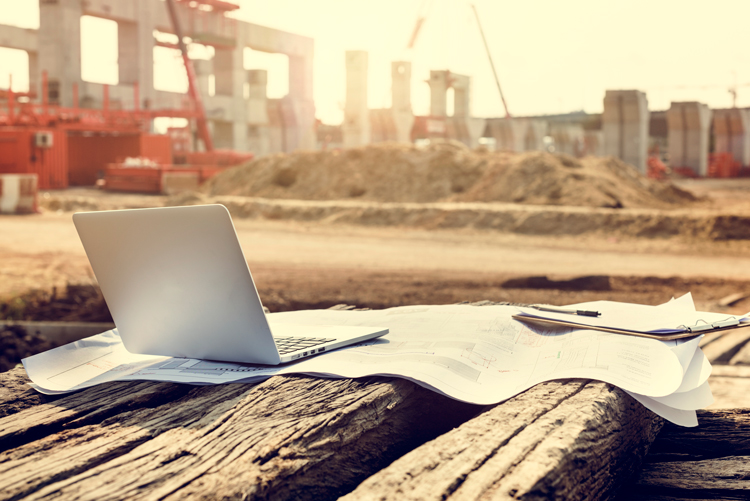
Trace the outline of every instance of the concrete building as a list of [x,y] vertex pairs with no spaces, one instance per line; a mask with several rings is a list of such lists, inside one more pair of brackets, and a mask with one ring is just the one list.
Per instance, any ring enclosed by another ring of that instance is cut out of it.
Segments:
[[542,151],[544,148],[544,137],[548,135],[548,129],[549,125],[547,121],[542,119],[521,117],[519,118],[504,118],[496,118],[486,119],[486,125],[483,136],[495,139],[495,149],[499,151],[521,152],[530,151]]
[[[430,89],[430,116],[434,119],[444,120],[446,125],[446,138],[457,140],[471,147],[479,146],[479,140],[485,129],[485,119],[471,117],[471,77],[454,73],[447,70],[432,70],[428,82]],[[448,89],[453,89],[453,115],[448,115]]]
[[711,111],[706,104],[695,102],[672,102],[667,114],[668,132],[668,150],[670,167],[688,167],[700,176],[706,176],[708,172],[709,134],[711,123]]
[[574,156],[582,156],[585,151],[585,136],[582,124],[572,123],[551,122],[549,125],[549,134],[554,140],[555,152],[562,153]]
[[607,90],[604,99],[604,107],[602,117],[602,129],[604,137],[604,153],[618,158],[634,166],[642,173],[646,173],[648,149],[649,113],[647,99],[645,93],[635,90]]
[[394,141],[399,142],[410,142],[415,119],[411,105],[411,63],[403,61],[392,62],[392,104],[390,108],[376,109],[369,110],[370,118],[370,142]]
[[[300,148],[313,148],[315,144],[312,78],[313,40],[302,36],[232,19],[219,10],[203,10],[184,3],[175,3],[183,34],[195,42],[213,46],[216,50],[213,59],[206,64],[199,63],[196,70],[207,115],[216,146],[244,151],[257,147],[262,151],[290,151]],[[127,109],[133,106],[133,86],[137,81],[140,91],[140,106],[144,108],[179,108],[183,104],[184,94],[154,90],[154,49],[158,44],[153,32],[174,33],[166,7],[162,0],[56,0],[40,2],[40,26],[38,31],[0,25],[0,46],[27,51],[29,58],[31,89],[40,92],[40,75],[43,70],[48,72],[50,101],[65,106],[73,105],[73,85],[78,85],[80,102],[99,107],[103,94],[102,85],[83,81],[81,75],[81,17],[85,15],[117,21],[119,84],[110,88],[110,100]],[[274,124],[273,119],[263,108],[261,90],[265,83],[262,74],[246,71],[243,66],[244,48],[267,52],[287,54],[289,61],[289,93],[276,108],[283,110],[275,114],[281,122]],[[215,82],[215,95],[208,95],[208,79],[212,74]],[[274,127],[280,127],[283,132],[277,141],[272,140]],[[246,84],[250,85],[251,103],[244,101]]]
[[744,109],[734,108],[732,109],[721,109],[713,110],[714,151],[717,153],[730,153],[733,157],[735,161],[739,162],[741,166],[750,166],[750,109]]

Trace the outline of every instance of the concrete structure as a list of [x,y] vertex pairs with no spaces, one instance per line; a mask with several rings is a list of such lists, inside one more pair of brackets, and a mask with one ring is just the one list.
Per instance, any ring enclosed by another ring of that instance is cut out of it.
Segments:
[[523,152],[528,151],[542,151],[544,148],[544,137],[548,135],[548,124],[546,120],[531,118],[493,118],[486,120],[486,127],[483,135],[486,137],[491,137],[495,139],[495,149],[499,151]]
[[600,130],[584,130],[584,147],[583,156],[604,156],[604,133]]
[[734,108],[732,109],[719,109],[713,111],[714,152],[718,153],[729,153],[733,156],[734,160],[738,162],[743,166],[750,166],[750,109],[744,109]]
[[414,124],[414,116],[411,104],[411,62],[397,61],[392,63],[392,100],[391,109],[396,132],[395,140],[401,142],[410,142],[412,128]]
[[370,143],[370,122],[368,104],[368,53],[364,51],[346,51],[346,93],[344,115],[344,121],[342,125],[343,143],[345,147],[355,147]]
[[585,136],[582,124],[553,122],[549,124],[549,134],[554,140],[555,152],[562,153],[578,157],[583,155],[585,151]]
[[700,176],[705,177],[708,173],[709,136],[711,112],[706,104],[695,102],[672,102],[667,114],[668,132],[668,143],[669,163],[670,167],[688,167]]
[[[312,78],[313,39],[229,18],[219,11],[205,11],[177,2],[176,7],[184,34],[195,42],[215,46],[215,55],[210,64],[197,64],[201,91],[216,146],[244,150],[258,147],[263,151],[290,151],[300,148],[313,148],[315,144]],[[102,85],[83,81],[81,76],[80,33],[80,17],[86,15],[114,20],[118,26],[118,50],[119,84],[110,89],[110,100],[123,108],[132,108],[133,84],[137,82],[140,88],[140,105],[145,108],[179,108],[183,103],[185,95],[155,90],[153,84],[153,51],[156,44],[153,31],[169,33],[174,32],[163,0],[55,0],[40,2],[40,30],[30,30],[0,25],[0,46],[23,50],[29,54],[30,80],[31,89],[40,92],[40,76],[43,69],[49,73],[49,101],[68,106],[73,102],[73,83],[78,85],[80,102],[99,107],[102,99]],[[263,96],[258,95],[264,84],[260,74],[247,72],[243,66],[243,52],[246,47],[260,51],[286,54],[289,58],[289,93],[280,105],[268,102],[269,108],[280,109],[280,123],[272,123],[269,112],[262,109]],[[215,95],[209,97],[207,84],[210,74],[215,78]],[[245,102],[245,83],[251,86],[252,104]],[[276,141],[272,141],[274,127],[283,131]]]
[[[470,147],[475,147],[479,145],[479,139],[485,129],[485,120],[476,118],[470,117],[471,99],[471,80],[469,76],[453,73],[447,70],[432,70],[428,82],[430,89],[430,117],[445,120],[447,138],[460,141]],[[447,107],[448,89],[453,89],[454,104],[452,116],[448,116]]]
[[602,128],[604,136],[604,153],[618,158],[634,166],[642,173],[646,173],[648,142],[649,113],[647,99],[645,93],[635,90],[607,90],[604,99],[604,108],[602,116]]

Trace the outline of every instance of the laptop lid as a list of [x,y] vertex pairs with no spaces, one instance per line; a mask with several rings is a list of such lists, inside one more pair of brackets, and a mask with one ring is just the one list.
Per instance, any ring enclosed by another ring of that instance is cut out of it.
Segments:
[[249,363],[278,364],[280,360],[260,299],[227,209],[221,205],[193,206],[74,213],[73,220],[100,287],[125,346],[129,352]]

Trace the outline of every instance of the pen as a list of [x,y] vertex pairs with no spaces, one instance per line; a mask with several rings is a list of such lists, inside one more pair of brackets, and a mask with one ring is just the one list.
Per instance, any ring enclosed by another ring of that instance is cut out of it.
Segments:
[[598,317],[602,314],[597,311],[583,310],[569,309],[557,307],[549,305],[531,304],[529,307],[542,311],[557,313],[569,314],[583,316],[594,317]]

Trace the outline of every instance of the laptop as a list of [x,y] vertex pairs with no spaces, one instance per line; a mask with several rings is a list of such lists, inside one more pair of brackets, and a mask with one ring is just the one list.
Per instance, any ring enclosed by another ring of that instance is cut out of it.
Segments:
[[387,328],[380,327],[271,324],[265,313],[228,210],[222,205],[192,206],[74,213],[73,221],[125,348],[132,353],[274,365],[293,361],[382,336],[388,332]]

